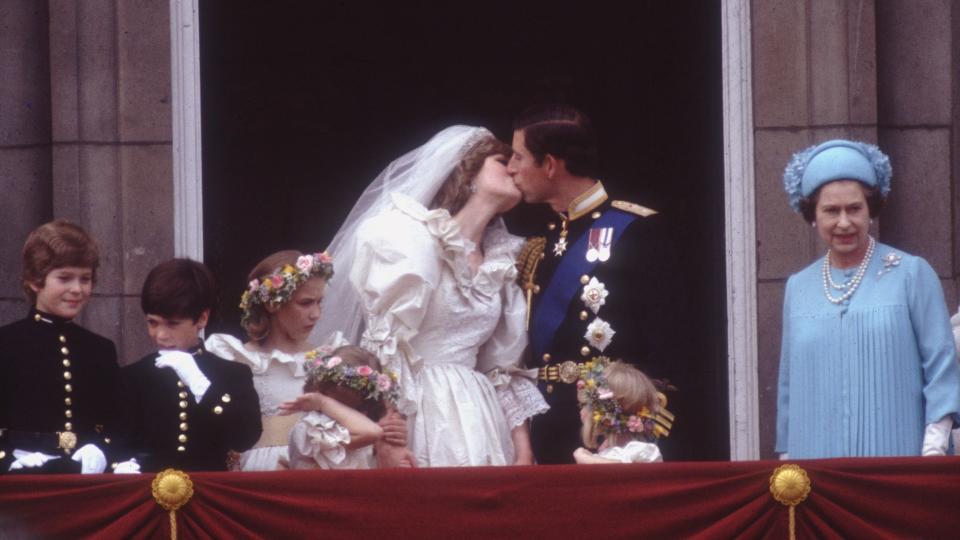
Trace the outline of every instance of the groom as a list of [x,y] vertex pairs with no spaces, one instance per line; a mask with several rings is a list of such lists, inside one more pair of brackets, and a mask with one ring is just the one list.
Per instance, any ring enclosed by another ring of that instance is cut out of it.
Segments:
[[656,211],[636,204],[610,198],[598,177],[598,160],[595,138],[590,121],[583,113],[564,104],[532,107],[514,119],[513,152],[507,168],[527,203],[548,204],[557,215],[544,225],[543,237],[531,239],[521,259],[521,285],[526,291],[531,315],[529,368],[538,368],[540,389],[551,409],[531,420],[531,443],[538,464],[573,463],[573,451],[582,445],[576,383],[583,363],[601,355],[633,364],[655,380],[671,376],[665,352],[667,338],[674,329],[668,328],[672,292],[665,281],[666,265],[675,260],[668,248],[664,219]]

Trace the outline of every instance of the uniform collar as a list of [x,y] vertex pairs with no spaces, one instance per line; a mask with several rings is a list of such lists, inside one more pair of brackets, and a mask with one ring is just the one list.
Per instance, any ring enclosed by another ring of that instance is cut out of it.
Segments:
[[568,207],[567,212],[567,220],[573,221],[589,213],[607,200],[608,196],[601,182],[597,181],[593,186],[581,194],[572,201]]
[[44,312],[40,311],[35,308],[31,308],[29,312],[28,318],[36,322],[41,323],[61,326],[72,321],[68,319]]

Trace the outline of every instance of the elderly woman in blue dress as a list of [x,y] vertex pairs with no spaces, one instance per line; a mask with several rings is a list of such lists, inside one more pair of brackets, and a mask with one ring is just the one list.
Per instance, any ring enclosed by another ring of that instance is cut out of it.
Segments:
[[888,158],[875,145],[835,139],[795,154],[783,176],[791,206],[813,225],[827,249],[826,255],[788,279],[783,310],[783,330],[778,391],[776,451],[785,459],[861,456],[945,455],[951,430],[960,410],[960,375],[947,307],[938,276],[924,259],[875,241],[868,233],[872,218],[878,215],[890,190],[891,168]]

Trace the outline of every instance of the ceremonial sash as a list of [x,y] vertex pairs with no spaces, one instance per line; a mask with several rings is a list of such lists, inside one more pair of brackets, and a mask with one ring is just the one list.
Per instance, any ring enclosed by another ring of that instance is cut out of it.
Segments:
[[[555,334],[565,317],[571,300],[582,287],[579,279],[581,275],[590,275],[600,261],[587,262],[586,251],[590,232],[590,228],[580,236],[563,257],[545,290],[532,324],[531,345],[535,360],[539,360],[552,342]],[[602,216],[593,222],[591,229],[613,227],[611,250],[626,228],[638,216],[634,214],[609,208]]]

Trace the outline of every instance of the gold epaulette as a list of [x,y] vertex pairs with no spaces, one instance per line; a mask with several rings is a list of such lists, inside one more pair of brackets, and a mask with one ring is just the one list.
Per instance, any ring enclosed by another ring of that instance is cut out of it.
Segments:
[[617,209],[635,214],[641,217],[648,217],[657,214],[657,211],[634,203],[618,200],[613,200],[611,206]]

